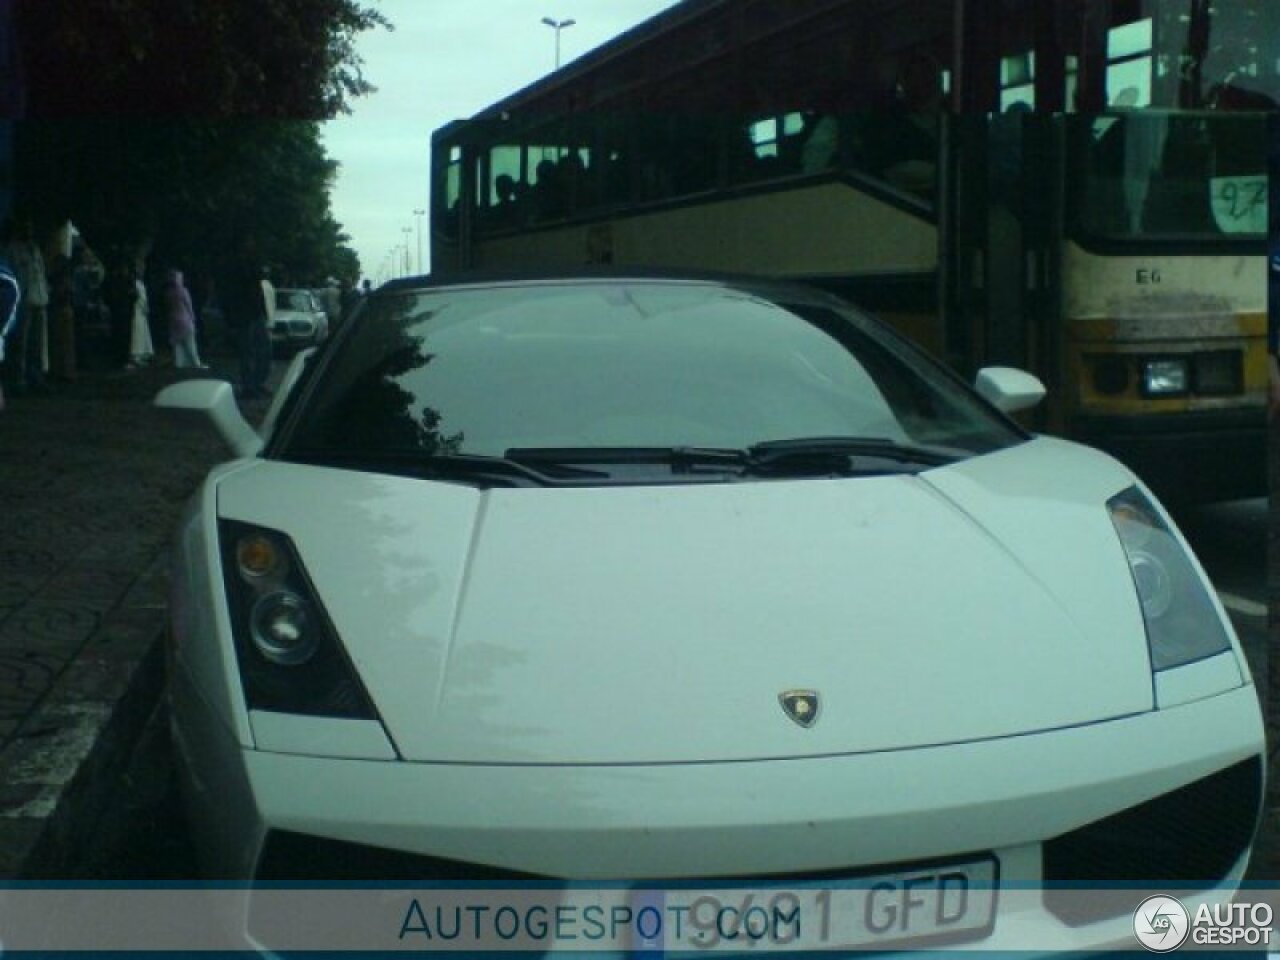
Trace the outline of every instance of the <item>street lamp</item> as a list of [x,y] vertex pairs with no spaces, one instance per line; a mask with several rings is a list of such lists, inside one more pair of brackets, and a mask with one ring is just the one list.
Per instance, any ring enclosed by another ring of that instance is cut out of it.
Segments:
[[555,34],[555,68],[559,69],[561,61],[561,54],[560,35],[562,30],[574,25],[576,21],[572,19],[556,20],[550,17],[543,17],[541,22],[554,30]]
[[404,275],[408,276],[411,272],[411,268],[408,241],[409,235],[412,231],[411,227],[405,226],[400,229],[405,238],[403,243],[404,257]]
[[424,271],[422,256],[422,218],[425,214],[425,209],[414,209],[413,214],[416,220],[417,234],[417,257],[418,273],[422,274]]

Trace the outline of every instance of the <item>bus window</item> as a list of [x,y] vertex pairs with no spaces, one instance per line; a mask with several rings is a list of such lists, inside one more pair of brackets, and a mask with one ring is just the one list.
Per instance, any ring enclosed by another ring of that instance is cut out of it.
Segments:
[[435,202],[438,210],[437,219],[446,235],[453,237],[457,235],[458,227],[458,210],[461,193],[461,177],[462,149],[457,145],[448,147],[448,160],[443,169],[443,182],[436,191]]
[[1266,223],[1265,120],[1264,116],[1222,113],[1170,114],[1142,112],[1085,120],[1087,124],[1074,140],[1083,145],[1082,179],[1077,196],[1078,225],[1087,234],[1107,236],[1264,236]]
[[1001,113],[1007,111],[1016,103],[1023,103],[1033,108],[1035,104],[1035,51],[1027,51],[1002,58],[1001,63],[1001,81],[1000,104]]
[[773,115],[756,119],[747,125],[747,138],[750,143],[750,161],[743,173],[742,180],[762,179],[785,174],[800,172],[805,165],[803,155],[808,129],[805,115],[796,111],[780,115]]
[[485,203],[488,222],[496,227],[513,226],[520,222],[525,198],[525,188],[522,171],[522,148],[517,145],[501,145],[489,149],[488,176],[488,188]]
[[1107,50],[1107,92],[1109,104],[1115,107],[1126,108],[1146,107],[1152,103],[1152,20],[1149,18],[1110,28],[1108,33]]

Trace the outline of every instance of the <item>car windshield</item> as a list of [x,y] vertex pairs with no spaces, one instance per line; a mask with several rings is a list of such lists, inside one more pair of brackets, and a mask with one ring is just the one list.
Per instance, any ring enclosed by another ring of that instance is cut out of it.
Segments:
[[309,312],[312,308],[311,298],[308,293],[300,291],[281,290],[276,292],[276,303],[278,309],[282,309],[303,312]]
[[[746,289],[707,283],[616,280],[536,283],[388,292],[370,299],[358,325],[323,366],[272,454],[341,466],[363,457],[374,470],[383,455],[505,458],[525,455],[580,463],[644,459],[653,451],[706,451],[732,463],[732,452],[820,438],[817,452],[849,456],[854,447],[901,460],[900,449],[927,448],[929,465],[1006,447],[1026,437],[917,351],[866,317],[825,296],[774,299]],[[793,448],[766,450],[771,463]]]

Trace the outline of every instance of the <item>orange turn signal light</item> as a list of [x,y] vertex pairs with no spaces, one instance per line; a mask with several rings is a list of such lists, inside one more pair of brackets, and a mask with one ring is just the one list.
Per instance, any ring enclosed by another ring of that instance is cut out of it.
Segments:
[[277,545],[268,537],[258,534],[243,537],[237,544],[237,562],[242,575],[251,580],[259,580],[279,571],[283,568],[283,557]]

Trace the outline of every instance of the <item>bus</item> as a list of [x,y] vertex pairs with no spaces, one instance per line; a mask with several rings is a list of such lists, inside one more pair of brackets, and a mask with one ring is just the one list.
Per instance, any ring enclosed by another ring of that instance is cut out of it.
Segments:
[[1081,440],[1118,455],[1167,498],[1200,502],[1266,493],[1267,129],[1280,89],[1280,4],[1263,0],[686,0],[476,115],[433,132],[431,156],[432,272],[609,264],[762,274],[799,280],[838,292],[893,325],[966,377],[990,364],[1027,368],[1046,382],[1050,397],[1026,425]]

